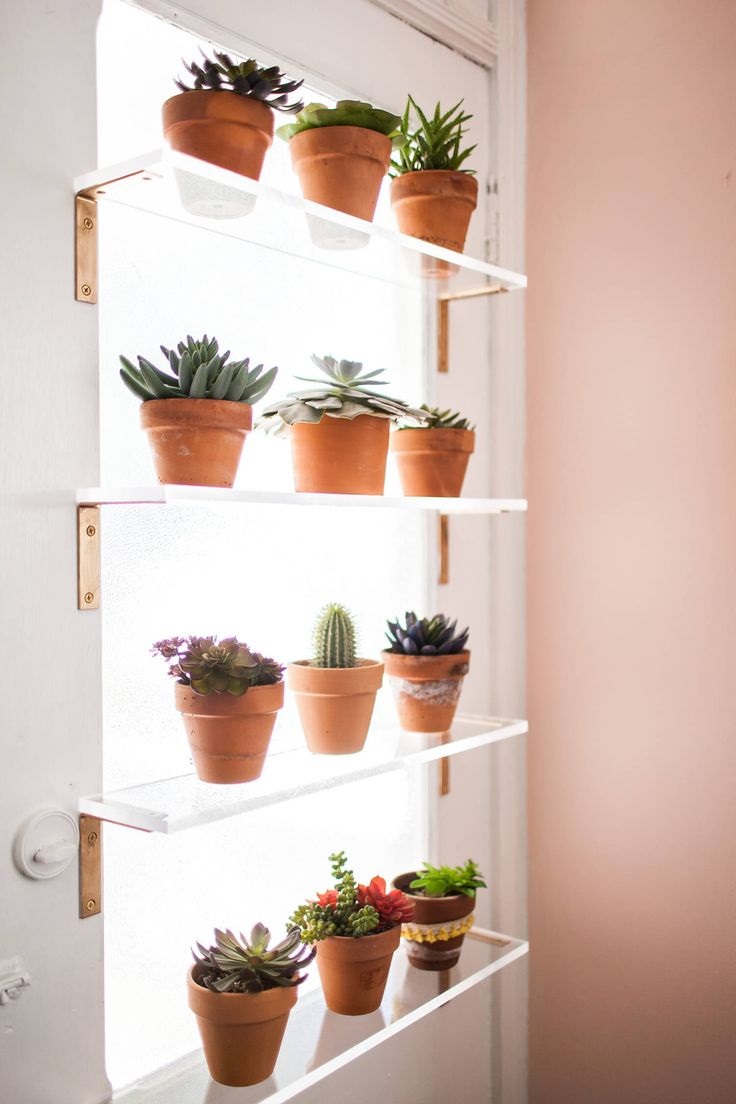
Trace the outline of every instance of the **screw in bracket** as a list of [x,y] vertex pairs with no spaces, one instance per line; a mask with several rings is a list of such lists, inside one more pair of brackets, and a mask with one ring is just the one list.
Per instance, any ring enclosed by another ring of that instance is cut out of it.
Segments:
[[86,296],[90,296],[92,290],[90,284],[83,284],[81,288],[82,294]]
[[91,912],[95,909],[97,902],[93,899],[89,899],[86,903],[86,911]]
[[94,594],[91,592],[87,592],[84,596],[85,603],[90,604],[94,601]]

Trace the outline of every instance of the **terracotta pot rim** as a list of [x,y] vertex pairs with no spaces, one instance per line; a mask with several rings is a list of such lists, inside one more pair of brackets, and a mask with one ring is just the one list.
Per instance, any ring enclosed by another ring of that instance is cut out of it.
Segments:
[[446,661],[453,660],[459,661],[462,660],[468,661],[472,652],[467,649],[456,653],[442,654],[414,655],[393,652],[389,649],[385,649],[380,653],[384,656],[390,656],[392,660],[396,662],[407,661],[418,662],[444,660]]
[[[428,183],[442,183],[451,181],[468,185],[466,191],[474,193],[477,197],[478,189],[478,181],[475,175],[457,170],[423,169],[399,174],[391,179],[391,191],[403,191],[402,182],[407,182],[407,189],[412,191],[412,185],[420,179],[424,179]],[[415,190],[415,194],[420,194],[419,190]],[[432,193],[437,190],[433,186]]]
[[[273,110],[265,103],[252,97],[244,96],[227,89],[189,89],[170,96],[162,103],[162,112],[164,116],[184,106],[187,102],[190,104],[198,102],[213,106],[217,104],[225,108],[225,114],[229,116],[261,116],[266,124],[262,129],[273,134],[275,123]],[[217,119],[222,118],[223,113],[218,110],[210,116],[203,114],[202,119],[210,118]],[[181,118],[189,118],[183,114]]]
[[196,399],[186,397],[176,398],[154,399],[143,401],[140,406],[140,419],[143,429],[150,429],[157,425],[184,424],[210,425],[227,429],[248,431],[252,428],[253,408],[250,404],[235,401],[204,398]]
[[[257,1004],[261,1006],[261,1010],[270,1013],[262,1017],[263,1021],[278,1018],[291,1009],[294,1005],[298,996],[298,986],[272,988],[258,993],[217,993],[202,986],[194,979],[198,968],[196,964],[187,970],[187,984],[190,1009],[199,1017],[218,1023],[219,1017],[209,1016],[209,1012],[219,1009],[224,1013],[223,1022],[237,1023],[237,1011],[239,1007],[254,1011]],[[202,1006],[195,1009],[193,1001],[198,1003]]]
[[383,666],[382,660],[375,660],[367,658],[357,658],[354,667],[346,668],[324,668],[313,665],[312,661],[307,659],[290,661],[287,665],[287,669],[292,667],[307,668],[316,671],[327,671],[331,672],[340,671],[350,671],[359,668],[364,668],[378,666]]
[[[283,677],[278,682],[249,688],[243,695],[236,696],[225,693],[200,694],[189,685],[185,685],[177,681],[175,685],[175,704],[178,712],[200,716],[231,716],[239,714],[267,714],[279,710],[284,703],[285,683]],[[209,705],[213,712],[206,712]]]
[[455,451],[473,453],[475,444],[475,431],[467,429],[452,429],[432,427],[428,428],[405,428],[391,433],[389,443],[392,452],[436,452]]
[[350,136],[368,137],[368,141],[379,147],[388,148],[389,156],[391,148],[391,138],[371,128],[345,124],[337,124],[314,127],[310,127],[295,134],[287,141],[290,148],[295,141],[300,146],[306,141],[317,141],[321,138],[333,138],[339,144],[340,136],[344,137],[346,133]]

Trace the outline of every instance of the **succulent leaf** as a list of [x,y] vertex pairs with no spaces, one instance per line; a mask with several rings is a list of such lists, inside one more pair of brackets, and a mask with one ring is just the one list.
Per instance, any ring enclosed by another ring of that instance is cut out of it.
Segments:
[[389,644],[388,651],[399,654],[418,655],[436,655],[457,654],[466,649],[470,629],[466,628],[461,632],[457,633],[457,620],[450,623],[444,615],[438,614],[431,618],[419,619],[413,611],[406,611],[404,627],[398,619],[394,622],[388,620],[386,634]]
[[[473,174],[475,170],[461,167],[477,146],[463,146],[462,142],[467,130],[464,126],[473,116],[462,111],[463,99],[448,110],[443,112],[438,102],[432,115],[428,117],[410,95],[398,129],[404,143],[397,147],[399,156],[391,162],[390,175],[396,177],[408,172],[432,170],[447,170]],[[418,118],[418,125],[413,128],[410,119],[412,109]]]
[[192,952],[196,964],[194,977],[197,983],[216,992],[239,993],[256,993],[275,988],[296,986],[306,979],[303,969],[314,959],[315,951],[302,944],[298,927],[290,927],[286,937],[270,949],[270,931],[259,922],[252,928],[249,941],[242,933],[238,938],[232,931],[215,929],[213,946],[207,947],[198,942]]
[[249,358],[239,361],[228,361],[231,352],[218,353],[218,343],[215,338],[209,339],[206,334],[198,342],[189,334],[186,341],[177,343],[177,352],[162,345],[161,350],[172,373],[158,368],[143,356],[138,357],[139,367],[135,368],[126,357],[121,356],[121,378],[135,395],[144,401],[163,398],[212,398],[252,404],[267,393],[278,371],[275,367],[263,373],[263,364],[248,372]]
[[261,67],[255,59],[238,61],[222,51],[214,51],[214,61],[203,54],[203,64],[183,61],[184,68],[193,79],[192,85],[185,84],[182,80],[175,78],[175,83],[182,92],[204,89],[224,91],[256,99],[275,110],[285,113],[297,113],[304,107],[302,98],[289,103],[290,96],[301,87],[303,81],[287,79],[277,66]]

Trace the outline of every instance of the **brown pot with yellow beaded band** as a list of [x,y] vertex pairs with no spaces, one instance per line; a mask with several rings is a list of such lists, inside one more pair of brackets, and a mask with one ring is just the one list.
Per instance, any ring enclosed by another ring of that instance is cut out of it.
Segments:
[[437,971],[451,968],[458,962],[465,934],[473,927],[475,899],[459,893],[441,897],[430,897],[421,892],[412,891],[408,885],[418,877],[417,872],[407,872],[396,877],[393,881],[393,887],[402,891],[414,905],[414,917],[412,922],[402,924],[402,936],[406,941],[406,948],[410,963],[419,969]]

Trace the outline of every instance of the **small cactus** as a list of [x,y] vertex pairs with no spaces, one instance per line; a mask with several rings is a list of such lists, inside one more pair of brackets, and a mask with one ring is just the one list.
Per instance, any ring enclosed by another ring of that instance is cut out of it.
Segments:
[[313,666],[321,668],[352,668],[356,666],[356,635],[354,622],[351,614],[343,605],[336,603],[328,603],[319,614],[314,633],[314,656],[312,662]]

